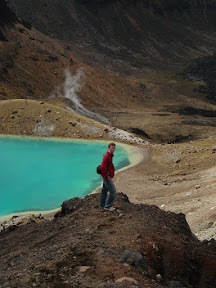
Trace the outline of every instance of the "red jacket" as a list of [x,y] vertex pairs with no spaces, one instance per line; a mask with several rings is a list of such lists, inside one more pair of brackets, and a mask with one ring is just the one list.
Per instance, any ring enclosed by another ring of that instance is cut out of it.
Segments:
[[109,175],[112,179],[114,176],[115,170],[114,166],[112,162],[112,158],[114,157],[114,154],[112,154],[108,151],[107,151],[103,158],[102,163],[100,166],[101,170],[101,175],[107,179]]

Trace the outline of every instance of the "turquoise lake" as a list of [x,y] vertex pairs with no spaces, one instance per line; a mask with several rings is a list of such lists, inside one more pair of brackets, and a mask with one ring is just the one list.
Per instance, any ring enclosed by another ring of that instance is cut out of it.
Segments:
[[[101,162],[104,154],[106,153],[108,142],[94,141],[77,141],[50,139],[47,140],[41,139],[17,137],[1,136],[0,143],[0,217],[21,212],[34,211],[43,211],[55,209],[60,207],[63,201],[76,197],[82,197],[94,191],[102,182],[101,176],[96,173],[96,168]],[[125,149],[117,145],[115,151],[113,161],[116,170],[129,165],[130,163],[129,156]]]

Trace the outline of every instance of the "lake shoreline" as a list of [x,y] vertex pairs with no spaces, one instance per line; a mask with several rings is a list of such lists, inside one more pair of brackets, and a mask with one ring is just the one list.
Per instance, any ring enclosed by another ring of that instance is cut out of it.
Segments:
[[[52,219],[57,212],[61,210],[61,207],[52,210],[42,211],[29,211],[17,213],[14,213],[0,217],[0,231],[12,225],[16,225],[21,222],[27,222],[33,218],[37,218]],[[119,174],[127,170],[137,166],[148,160],[149,156],[149,151],[145,148],[141,148],[136,146],[123,143],[117,141],[113,141],[127,151],[130,161],[130,165],[124,167],[116,171],[115,179],[117,179]],[[88,142],[102,142],[109,143],[112,141],[103,140],[69,139],[50,137],[48,138],[38,137],[37,136],[38,140],[57,140],[61,141],[63,140],[71,142],[78,142],[83,141]],[[99,186],[87,195],[94,193],[98,193],[102,185],[102,182]],[[36,137],[22,136],[15,136],[17,135],[11,136],[8,137],[25,138],[36,138]],[[3,135],[8,136],[9,135]]]

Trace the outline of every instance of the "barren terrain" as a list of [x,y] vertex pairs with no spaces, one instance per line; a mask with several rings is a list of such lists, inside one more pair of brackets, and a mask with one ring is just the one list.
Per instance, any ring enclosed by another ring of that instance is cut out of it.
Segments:
[[[29,24],[28,4],[38,7],[39,1],[25,1],[28,5],[24,7],[22,1],[16,1],[16,12],[21,7],[28,17],[23,21],[11,12],[4,0],[0,0],[0,104],[0,134],[39,137],[64,137],[72,139],[103,139],[125,143],[147,150],[146,159],[134,167],[118,173],[115,178],[118,195],[115,205],[118,211],[112,214],[98,208],[98,193],[85,198],[69,200],[69,213],[62,211],[54,219],[54,214],[13,217],[10,221],[1,220],[0,249],[1,264],[0,287],[104,287],[173,287],[202,288],[215,286],[216,195],[215,190],[216,135],[215,78],[215,39],[213,35],[215,19],[212,15],[216,2],[211,1],[203,8],[190,3],[191,10],[174,1],[170,6],[163,1],[149,6],[147,1],[126,5],[128,1],[92,1],[92,6],[83,1],[80,7],[76,1],[71,1],[73,17],[76,21],[76,33],[69,34],[70,23],[61,35],[62,25],[42,25],[48,16],[54,19],[61,19],[63,10],[54,9],[52,1],[40,2],[46,9],[33,14],[41,19],[38,29],[43,26],[45,30],[40,32],[33,27],[38,20],[34,18]],[[69,71],[75,78],[80,68],[85,72],[82,81],[71,87],[75,90],[76,101],[71,101],[65,97],[68,91],[64,91],[65,71]],[[136,38],[146,40],[133,48],[134,40],[113,29],[118,18],[131,36],[136,33]],[[97,31],[100,18],[104,20],[103,26]],[[143,27],[141,13],[147,14]],[[49,97],[59,91],[62,97]],[[85,108],[80,112],[77,101]],[[56,39],[60,34],[63,38]]]
[[155,144],[149,139],[136,137],[132,134],[108,125],[102,124],[96,121],[70,111],[64,108],[64,102],[60,101],[57,105],[50,104],[40,100],[6,100],[0,102],[1,118],[0,128],[2,134],[53,137],[65,137],[73,139],[112,139],[126,143],[136,145],[149,150],[150,158],[147,163],[142,164],[138,167],[121,172],[117,180],[117,190],[126,194],[132,202],[139,203],[154,204],[167,211],[180,212],[185,214],[188,222],[193,232],[201,239],[210,239],[216,237],[216,206],[215,181],[214,177],[215,173],[216,151],[215,136],[181,143],[163,144]]
[[161,288],[176,287],[201,287],[215,287],[215,242],[207,241],[202,243],[196,239],[190,230],[183,214],[177,214],[162,211],[158,207],[141,204],[130,203],[126,195],[119,193],[115,202],[116,212],[106,211],[98,206],[98,194],[88,196],[83,199],[74,198],[63,203],[61,212],[57,214],[55,219],[46,220],[41,217],[32,216],[28,224],[18,227],[14,224],[0,233],[0,263],[1,273],[0,279],[1,287],[52,287],[59,288],[80,287],[84,288],[91,287],[120,287],[124,288],[141,287]]

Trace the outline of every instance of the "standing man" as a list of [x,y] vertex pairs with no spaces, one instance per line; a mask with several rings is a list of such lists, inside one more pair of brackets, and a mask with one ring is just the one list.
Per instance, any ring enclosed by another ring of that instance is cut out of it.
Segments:
[[[101,173],[103,180],[103,185],[100,196],[100,207],[104,207],[104,209],[111,211],[115,211],[115,209],[112,205],[115,199],[116,195],[116,189],[112,179],[114,176],[115,170],[114,166],[112,162],[112,158],[114,157],[115,146],[116,147],[115,143],[110,143],[108,146],[108,150],[104,156],[103,159],[101,166],[100,164]],[[107,202],[106,201],[107,193],[109,190],[109,196]]]

